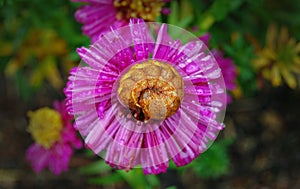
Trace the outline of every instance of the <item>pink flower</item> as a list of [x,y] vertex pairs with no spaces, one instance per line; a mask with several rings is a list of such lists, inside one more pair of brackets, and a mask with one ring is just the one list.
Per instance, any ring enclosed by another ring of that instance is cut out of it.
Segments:
[[220,50],[213,49],[212,52],[218,64],[222,71],[223,76],[226,87],[227,90],[231,91],[235,89],[236,88],[236,84],[237,72],[236,67],[234,64],[232,59],[231,58],[227,58],[223,56],[223,52],[219,51]]
[[[145,23],[141,20],[131,19],[129,26],[110,31],[104,35],[89,48],[82,47],[76,50],[83,61],[82,65],[71,70],[65,93],[67,97],[67,107],[69,112],[76,117],[75,126],[84,138],[87,146],[97,154],[104,158],[107,163],[115,168],[129,170],[140,165],[143,169],[145,174],[157,174],[166,171],[170,159],[179,167],[187,164],[208,148],[212,141],[216,139],[218,133],[223,127],[222,123],[226,102],[226,93],[221,71],[212,55],[201,41],[189,33],[177,27],[155,23]],[[167,31],[184,36],[187,41],[173,40]]]
[[[237,75],[237,71],[236,67],[231,58],[227,58],[223,56],[223,52],[216,49],[212,49],[212,53],[214,56],[218,64],[221,69],[223,76],[226,88],[228,91],[232,91],[236,89],[237,85],[236,84]],[[209,48],[209,43],[210,37],[211,37],[209,33],[207,33],[199,37],[200,41],[201,39]],[[230,103],[232,100],[230,95],[227,95],[227,103]]]
[[199,38],[207,47],[209,47],[209,42],[211,35],[208,33],[206,33],[199,37]]
[[[82,147],[82,143],[80,139],[76,136],[76,132],[72,124],[72,117],[66,111],[65,106],[65,102],[54,102],[55,111],[49,108],[43,108],[31,113],[30,116],[30,122],[29,131],[33,134],[35,138],[39,139],[39,137],[43,138],[47,137],[48,139],[54,136],[55,131],[50,131],[51,128],[46,128],[51,126],[51,124],[45,126],[45,122],[50,122],[53,124],[60,124],[60,122],[53,122],[54,116],[59,115],[62,122],[62,129],[59,129],[58,133],[60,134],[59,138],[53,143],[52,141],[50,145],[44,145],[49,141],[44,141],[38,140],[27,149],[26,154],[26,158],[30,163],[34,171],[37,173],[48,167],[55,175],[59,175],[63,172],[68,170],[69,163],[70,159],[73,154],[73,148],[78,149]],[[43,136],[35,136],[34,134],[39,132],[39,127],[43,127],[42,131],[46,134]],[[61,128],[54,125],[52,126],[56,128]],[[45,136],[49,134],[49,137]]]
[[130,18],[141,18],[148,21],[153,21],[161,13],[165,14],[169,14],[170,10],[166,8],[161,8],[165,4],[165,0],[154,0],[150,1],[144,0],[72,0],[75,1],[82,2],[86,2],[87,4],[81,7],[76,11],[75,16],[77,21],[83,24],[82,30],[84,34],[90,37],[94,43],[101,35],[107,31],[109,31],[110,27],[120,27],[128,24]]

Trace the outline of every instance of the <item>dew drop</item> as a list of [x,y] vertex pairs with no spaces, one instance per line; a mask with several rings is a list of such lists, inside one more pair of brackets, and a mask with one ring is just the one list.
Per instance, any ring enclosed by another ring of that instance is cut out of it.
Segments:
[[186,72],[188,73],[191,73],[196,71],[199,70],[198,66],[194,63],[189,64],[186,68]]
[[180,63],[178,66],[181,68],[184,68],[185,66],[185,64],[184,63]]
[[125,139],[121,139],[120,142],[121,145],[125,145]]
[[203,92],[204,94],[203,89],[200,89],[200,88],[196,90],[198,95],[203,94]]

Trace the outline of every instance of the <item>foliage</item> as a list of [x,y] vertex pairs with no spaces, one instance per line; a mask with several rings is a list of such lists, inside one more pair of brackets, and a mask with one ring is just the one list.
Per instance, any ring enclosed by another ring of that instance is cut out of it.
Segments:
[[143,173],[142,169],[137,168],[128,172],[127,172],[123,170],[114,170],[102,160],[99,160],[86,166],[81,168],[80,171],[82,174],[91,176],[90,177],[89,182],[94,184],[101,185],[110,185],[114,183],[120,182],[124,182],[125,181],[132,189],[153,188],[159,186],[159,181],[157,177],[153,175],[149,175],[145,176]]
[[80,25],[76,23],[73,17],[75,10],[75,5],[67,0],[62,1],[58,0],[47,2],[47,6],[37,0],[32,1],[22,0],[17,2],[11,1],[2,1],[1,8],[0,19],[4,21],[0,25],[1,32],[0,35],[0,52],[1,62],[0,71],[9,78],[14,80],[19,93],[23,99],[28,100],[36,93],[40,91],[45,85],[52,90],[57,91],[56,94],[60,92],[64,84],[65,78],[70,68],[74,66],[79,60],[79,56],[75,52],[75,48],[82,45],[88,44],[89,40],[80,33]]
[[[190,169],[193,169],[191,170],[195,172],[195,174],[203,178],[214,178],[219,177],[227,173],[229,169],[229,164],[230,162],[227,150],[229,146],[232,142],[231,140],[223,140],[221,141],[215,142],[211,147],[198,158],[189,165]],[[184,171],[188,171],[189,169],[185,169]]]

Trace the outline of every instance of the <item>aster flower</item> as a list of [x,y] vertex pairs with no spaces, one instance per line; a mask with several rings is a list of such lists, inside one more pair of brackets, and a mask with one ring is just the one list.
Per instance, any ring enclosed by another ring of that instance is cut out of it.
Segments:
[[[75,126],[85,139],[86,146],[105,159],[108,164],[115,168],[129,170],[135,167],[141,166],[145,174],[157,174],[166,171],[170,159],[178,166],[186,165],[208,148],[212,141],[216,139],[218,132],[224,127],[222,123],[226,104],[226,93],[221,71],[212,55],[201,41],[186,31],[166,24],[150,23],[145,24],[142,20],[132,19],[129,25],[109,32],[104,35],[89,48],[82,47],[76,50],[83,61],[81,65],[71,70],[68,83],[65,89],[68,111],[76,117]],[[173,39],[167,32],[179,34],[183,39]]]
[[[233,91],[236,89],[237,85],[236,86],[237,72],[236,67],[231,58],[225,57],[223,56],[223,52],[219,50],[215,49],[211,49],[213,50],[211,51],[215,58],[218,64],[221,69],[225,84],[227,91]],[[207,33],[199,37],[200,41],[201,39],[209,48],[209,43],[210,37],[211,37],[209,33]],[[230,103],[232,100],[230,95],[227,95],[227,103]]]
[[72,0],[75,1],[82,2],[86,2],[87,4],[79,8],[75,14],[75,17],[77,21],[83,24],[82,30],[84,34],[90,37],[94,43],[99,37],[102,34],[109,30],[111,26],[120,27],[128,24],[130,18],[141,18],[147,21],[153,21],[161,12],[165,14],[170,14],[170,9],[162,8],[166,1],[167,0],[99,0]]
[[296,88],[297,82],[296,75],[300,73],[300,42],[296,42],[294,38],[289,37],[287,28],[283,27],[279,30],[275,24],[271,24],[268,29],[266,36],[266,43],[264,48],[258,49],[257,54],[257,58],[253,62],[254,66],[258,71],[261,76],[265,79],[271,81],[273,86],[279,86],[284,82],[291,88]]
[[73,148],[78,149],[82,147],[82,143],[80,139],[76,136],[76,132],[73,126],[72,121],[72,117],[66,111],[65,102],[55,102],[54,104],[55,110],[47,107],[42,108],[37,110],[33,112],[28,113],[30,120],[28,130],[32,135],[35,141],[26,151],[26,158],[30,163],[34,171],[37,173],[48,167],[55,175],[60,175],[63,171],[67,171],[70,159],[73,153]]

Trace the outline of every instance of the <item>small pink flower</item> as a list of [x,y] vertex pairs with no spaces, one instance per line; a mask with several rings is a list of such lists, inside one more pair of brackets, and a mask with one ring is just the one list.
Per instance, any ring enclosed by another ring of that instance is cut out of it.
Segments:
[[[215,49],[212,49],[212,53],[214,56],[220,68],[221,68],[225,84],[228,91],[232,91],[236,89],[237,85],[236,83],[237,75],[237,69],[231,58],[225,57],[223,56],[223,52],[219,50]],[[211,37],[209,33],[207,33],[199,37],[200,41],[201,39],[209,48],[209,43],[210,37]],[[230,103],[232,100],[230,95],[228,93],[227,98],[227,103]]]
[[[206,33],[199,37],[199,38],[202,42],[203,41],[204,44],[208,47],[209,47],[209,42],[211,35],[208,33]],[[198,30],[198,29],[199,28],[195,29]]]
[[116,28],[127,25],[130,18],[141,18],[148,21],[153,21],[160,13],[165,14],[170,14],[170,9],[162,8],[166,1],[162,0],[154,0],[150,1],[144,0],[72,0],[75,2],[86,2],[87,4],[81,7],[76,11],[75,16],[77,21],[83,24],[82,30],[84,34],[90,37],[94,43],[100,36],[102,34],[110,30],[111,27],[116,27]]
[[[38,121],[37,125],[43,127],[43,120],[46,122],[51,121],[55,115],[60,115],[62,122],[62,128],[59,132],[61,137],[54,143],[50,145],[45,145],[45,140],[43,143],[37,142],[33,144],[27,149],[26,154],[26,158],[30,163],[34,171],[37,173],[41,172],[43,169],[48,168],[56,175],[58,175],[65,171],[69,170],[68,169],[70,159],[73,154],[73,148],[78,149],[82,147],[82,141],[77,137],[75,129],[73,127],[72,121],[73,117],[67,114],[65,107],[65,102],[54,102],[55,110],[47,108],[40,109],[35,112],[31,113],[30,120],[31,125],[38,120],[42,121]],[[31,133],[37,132],[38,128],[36,126],[34,129],[30,129]],[[40,116],[45,114],[45,117],[36,118],[36,116]],[[37,114],[38,111],[44,113],[42,114]],[[52,126],[48,125],[44,127]],[[57,122],[52,122],[55,124]],[[56,132],[52,131],[51,133]],[[36,136],[37,138],[40,136]],[[44,128],[42,129],[48,129]]]
[[212,53],[214,56],[218,64],[222,71],[223,76],[226,87],[227,90],[231,91],[235,89],[236,88],[236,84],[237,72],[236,67],[234,64],[232,59],[231,58],[227,58],[223,56],[223,52],[220,51],[215,49],[212,49]]
[[[80,47],[77,51],[83,61],[82,65],[71,70],[68,83],[65,89],[67,108],[76,119],[75,126],[84,138],[87,146],[97,154],[104,158],[107,163],[115,168],[128,170],[141,165],[145,174],[158,174],[167,170],[169,160],[173,160],[178,167],[189,163],[210,146],[211,142],[216,139],[218,132],[224,128],[222,123],[226,101],[225,87],[221,71],[212,55],[201,41],[189,33],[176,27],[165,24],[151,23],[145,23],[141,20],[133,19],[128,26],[113,30],[104,35],[89,48]],[[184,42],[170,36],[167,31],[183,35],[188,40]]]

